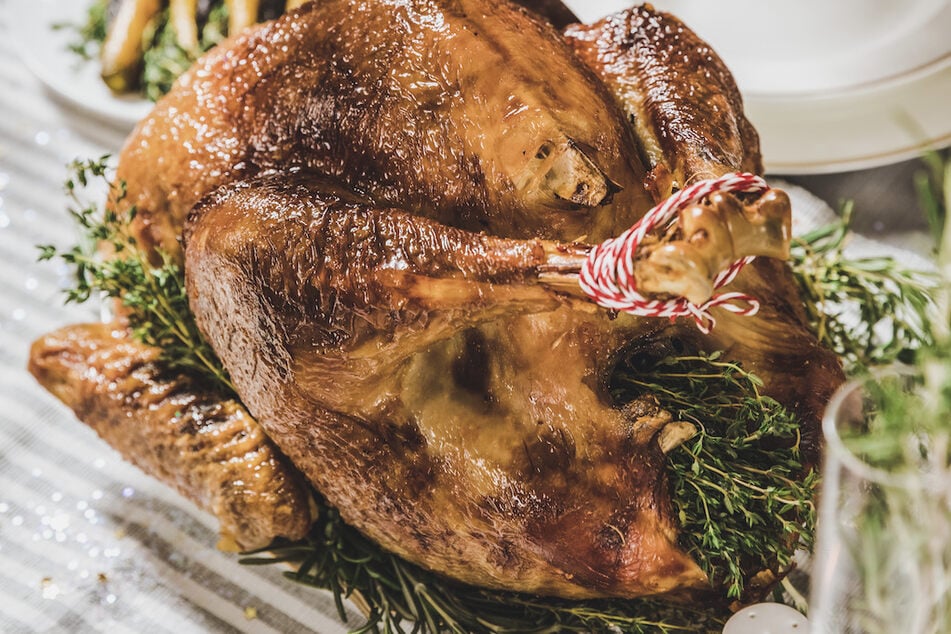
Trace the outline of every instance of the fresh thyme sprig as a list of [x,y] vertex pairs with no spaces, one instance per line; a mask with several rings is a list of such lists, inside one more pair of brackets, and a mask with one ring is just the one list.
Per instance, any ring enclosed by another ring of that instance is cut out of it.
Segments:
[[850,258],[845,253],[853,209],[851,204],[845,204],[839,220],[794,239],[791,249],[793,271],[803,297],[809,320],[820,342],[840,356],[848,369],[858,369],[910,360],[919,348],[932,345],[931,322],[934,312],[933,294],[936,288],[936,278],[932,275],[905,267],[893,258],[887,256]]
[[830,586],[836,621],[845,628],[876,634],[899,632],[951,632],[951,531],[951,499],[948,494],[951,477],[951,317],[951,225],[946,220],[951,201],[951,161],[936,154],[929,157],[928,195],[922,197],[936,237],[938,273],[935,319],[930,324],[931,343],[916,354],[912,365],[867,377],[860,385],[844,400],[834,412],[837,429],[846,450],[865,465],[859,469],[843,455],[830,454],[842,460],[832,481],[840,484],[825,491],[829,516],[822,518],[838,542],[822,549],[837,552],[833,561],[840,562],[835,580]]
[[748,577],[760,571],[769,570],[780,576],[790,568],[796,547],[811,547],[815,521],[813,497],[818,475],[813,471],[805,471],[799,448],[799,421],[777,401],[760,393],[762,382],[738,364],[720,359],[720,354],[668,357],[646,372],[628,371],[622,367],[615,379],[615,397],[623,401],[638,393],[652,394],[675,418],[696,424],[699,433],[668,453],[668,467],[673,501],[681,526],[680,542],[708,574],[714,587],[726,587],[728,597],[741,598]]
[[[66,302],[82,303],[93,297],[102,296],[119,300],[134,337],[161,350],[161,357],[171,368],[193,372],[213,381],[230,392],[234,391],[226,372],[211,348],[202,337],[189,308],[182,268],[161,249],[154,252],[160,263],[150,262],[149,255],[140,248],[131,232],[131,226],[136,216],[136,207],[127,203],[124,184],[116,184],[110,174],[107,155],[98,159],[73,162],[69,168],[72,175],[64,185],[71,204],[68,212],[79,226],[84,238],[81,243],[63,252],[53,245],[40,245],[40,261],[58,258],[75,269],[75,283],[66,293]],[[97,203],[87,204],[82,199],[82,191],[94,181],[113,183],[110,207],[102,211]]]

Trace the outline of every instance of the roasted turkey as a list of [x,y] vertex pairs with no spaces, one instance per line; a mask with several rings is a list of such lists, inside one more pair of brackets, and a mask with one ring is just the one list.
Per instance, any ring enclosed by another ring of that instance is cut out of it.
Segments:
[[[801,415],[806,451],[815,457],[818,413],[842,377],[838,361],[810,335],[790,270],[781,260],[790,204],[783,193],[714,195],[695,205],[691,216],[711,221],[667,250],[691,261],[760,254],[732,284],[763,303],[755,318],[714,310],[717,326],[706,336],[690,321],[635,317],[599,308],[571,286],[590,245],[624,231],[658,201],[695,180],[737,170],[762,171],[757,135],[746,119],[734,80],[714,52],[675,18],[645,5],[560,32],[542,16],[503,0],[322,0],[232,38],[199,61],[134,131],[121,154],[117,173],[137,211],[135,230],[141,245],[164,250],[184,263],[190,304],[200,328],[229,371],[243,405],[267,436],[253,436],[266,455],[273,496],[259,496],[269,533],[227,522],[225,528],[240,547],[260,546],[273,536],[300,537],[310,519],[299,473],[353,525],[391,552],[444,575],[480,586],[570,597],[634,597],[704,588],[709,581],[679,546],[658,437],[664,416],[611,402],[606,386],[619,358],[670,349],[721,350],[764,379],[767,392]],[[187,377],[162,377],[139,344],[128,343],[120,328],[77,326],[51,335],[34,344],[33,373],[127,456],[208,507],[208,489],[222,486],[215,446],[175,441],[169,398],[198,399]],[[138,417],[154,419],[155,437],[136,426]],[[660,270],[657,294],[673,289]],[[204,458],[216,464],[187,475]]]

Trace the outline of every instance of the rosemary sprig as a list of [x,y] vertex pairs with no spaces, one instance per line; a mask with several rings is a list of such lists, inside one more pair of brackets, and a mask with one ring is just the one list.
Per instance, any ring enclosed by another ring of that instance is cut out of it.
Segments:
[[231,393],[235,392],[226,372],[209,345],[202,337],[189,308],[182,268],[166,253],[159,249],[154,253],[160,262],[156,265],[137,243],[130,229],[136,215],[136,206],[127,204],[124,183],[112,184],[112,205],[105,210],[82,201],[82,191],[95,180],[115,183],[109,172],[108,154],[98,159],[73,162],[69,168],[72,175],[64,186],[71,203],[69,213],[80,228],[85,240],[68,250],[60,251],[55,245],[40,245],[40,260],[60,259],[75,270],[75,283],[66,293],[66,302],[82,303],[95,296],[119,299],[135,338],[161,350],[161,359],[173,369],[192,372],[211,380]]
[[921,199],[934,228],[937,245],[938,281],[935,318],[931,323],[931,345],[919,351],[912,364],[899,373],[891,372],[867,378],[861,385],[861,409],[857,400],[844,404],[836,411],[839,435],[848,451],[876,472],[858,471],[849,465],[840,466],[833,481],[840,484],[827,490],[829,536],[836,535],[841,566],[836,584],[849,590],[834,597],[836,620],[848,629],[858,628],[871,634],[898,632],[946,632],[951,630],[951,532],[951,499],[948,494],[951,471],[951,315],[951,226],[946,220],[951,201],[951,161],[934,154],[927,159],[932,180],[928,182],[929,193]]
[[858,369],[912,359],[916,350],[932,345],[931,322],[933,318],[936,278],[932,275],[908,268],[891,257],[873,257],[849,258],[844,252],[848,239],[853,209],[852,204],[845,204],[839,220],[794,239],[791,249],[793,271],[803,297],[809,320],[819,340],[843,359],[847,369]]
[[[866,632],[924,631],[945,632],[951,624],[951,603],[948,599],[948,566],[951,556],[947,534],[933,531],[935,526],[947,526],[951,515],[946,490],[951,468],[951,436],[947,427],[951,416],[951,258],[951,226],[946,222],[951,200],[951,163],[946,156],[933,151],[924,157],[924,169],[914,178],[920,204],[937,244],[938,276],[926,278],[920,298],[915,288],[903,289],[901,280],[891,287],[903,292],[891,297],[905,302],[903,313],[891,316],[892,324],[900,323],[903,314],[913,317],[911,326],[890,329],[898,342],[885,356],[862,354],[870,349],[868,336],[851,360],[861,370],[876,362],[897,358],[908,363],[904,374],[869,378],[864,385],[864,426],[857,419],[839,429],[843,442],[851,453],[886,476],[879,481],[856,482],[856,475],[843,470],[832,480],[840,483],[841,492],[832,487],[824,494],[833,501],[830,516],[823,519],[831,526],[845,525],[841,545],[842,575],[849,592],[836,598],[835,617],[844,628],[856,627]],[[841,257],[842,236],[830,241],[837,257]],[[886,275],[895,264],[890,261],[881,274]],[[836,495],[847,504],[837,504]]]
[[928,177],[927,185],[919,192],[923,209],[934,224],[938,270],[934,285],[934,318],[928,324],[928,345],[922,349],[902,376],[885,378],[866,384],[867,400],[876,406],[869,409],[866,429],[843,431],[843,439],[851,450],[870,465],[893,473],[901,470],[931,472],[938,470],[951,472],[951,430],[947,424],[951,419],[951,226],[944,222],[951,203],[951,158],[933,152],[925,157]]

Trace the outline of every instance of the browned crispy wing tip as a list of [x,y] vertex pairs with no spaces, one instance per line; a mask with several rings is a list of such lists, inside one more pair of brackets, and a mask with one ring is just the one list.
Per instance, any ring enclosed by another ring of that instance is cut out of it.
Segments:
[[69,407],[125,458],[219,518],[222,536],[221,547],[228,549],[250,549],[265,546],[278,536],[295,539],[305,536],[311,521],[308,489],[302,477],[287,463],[241,404],[219,394],[184,375],[171,372],[158,360],[158,350],[131,340],[126,330],[111,324],[84,324],[65,327],[41,338],[32,345],[28,369],[41,384]]

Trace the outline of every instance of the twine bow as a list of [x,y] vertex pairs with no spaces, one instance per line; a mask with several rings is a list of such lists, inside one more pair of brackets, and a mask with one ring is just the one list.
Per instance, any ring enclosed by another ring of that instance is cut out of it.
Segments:
[[[715,192],[762,192],[770,189],[763,178],[749,173],[730,173],[715,179],[699,181],[677,192],[653,208],[627,231],[594,247],[583,264],[579,276],[579,286],[599,306],[641,316],[674,318],[684,316],[692,317],[700,331],[707,335],[717,322],[709,311],[715,306],[745,316],[755,315],[761,306],[755,298],[740,292],[717,293],[701,305],[696,305],[684,297],[661,300],[647,298],[637,291],[634,270],[635,255],[643,239],[657,226],[669,224],[681,209]],[[714,280],[714,289],[718,289],[732,282],[742,268],[756,257],[747,256],[737,260],[719,273]]]

